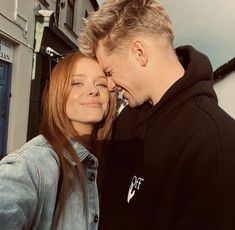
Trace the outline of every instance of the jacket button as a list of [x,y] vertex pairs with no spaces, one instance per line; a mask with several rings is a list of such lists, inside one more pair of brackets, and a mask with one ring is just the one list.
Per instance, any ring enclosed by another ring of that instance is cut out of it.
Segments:
[[95,160],[90,156],[89,155],[86,159],[86,163],[90,166],[93,166],[95,164]]
[[94,220],[94,223],[97,223],[99,219],[97,214],[96,216],[95,214],[94,218],[93,222]]
[[95,163],[94,159],[90,157],[88,160],[88,164],[92,166],[92,165],[96,164]]
[[95,180],[95,174],[93,173],[92,172],[89,176],[89,181],[91,181],[91,182]]

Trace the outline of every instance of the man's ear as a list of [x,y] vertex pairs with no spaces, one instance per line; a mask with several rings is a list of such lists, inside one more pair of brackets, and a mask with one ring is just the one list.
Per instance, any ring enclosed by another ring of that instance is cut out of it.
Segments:
[[148,55],[147,48],[143,42],[139,40],[134,40],[132,43],[132,50],[134,55],[136,59],[142,66],[146,66],[148,61]]

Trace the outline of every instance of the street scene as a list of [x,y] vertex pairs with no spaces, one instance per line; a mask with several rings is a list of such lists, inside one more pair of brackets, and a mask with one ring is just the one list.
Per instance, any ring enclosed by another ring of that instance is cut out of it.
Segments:
[[235,230],[235,225],[235,55],[235,5],[234,0],[197,1],[145,0],[0,0],[0,230],[36,229],[49,230],[53,229],[74,230]]

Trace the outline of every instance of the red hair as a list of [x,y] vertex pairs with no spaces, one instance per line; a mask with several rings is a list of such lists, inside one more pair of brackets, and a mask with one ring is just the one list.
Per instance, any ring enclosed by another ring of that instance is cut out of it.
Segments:
[[[53,225],[57,225],[59,219],[63,211],[67,201],[68,194],[74,184],[75,178],[79,175],[81,179],[81,185],[83,196],[83,204],[85,207],[85,178],[81,162],[76,152],[73,148],[68,138],[72,138],[78,142],[82,143],[78,135],[66,113],[66,104],[71,88],[71,79],[74,73],[76,64],[80,59],[86,57],[81,53],[77,52],[69,55],[62,59],[54,68],[51,75],[50,81],[44,92],[43,113],[43,117],[41,127],[41,132],[50,144],[56,153],[60,161],[60,176],[62,183],[61,189],[58,194],[58,201],[56,214],[58,213],[53,221]],[[91,146],[85,146],[90,150],[94,151],[94,153],[98,158],[102,167],[103,157],[103,153],[106,152],[107,142],[111,136],[111,129],[115,106],[115,96],[111,93],[110,96],[109,111],[104,121],[100,122],[92,136],[93,138]],[[76,167],[71,166],[70,162],[65,155],[65,151],[76,164]]]

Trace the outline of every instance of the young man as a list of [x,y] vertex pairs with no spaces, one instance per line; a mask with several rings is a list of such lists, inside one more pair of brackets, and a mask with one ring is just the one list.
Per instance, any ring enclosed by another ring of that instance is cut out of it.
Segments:
[[122,90],[130,105],[123,110],[114,127],[113,146],[109,161],[106,180],[102,197],[102,210],[100,230],[148,229],[165,230],[235,229],[235,121],[217,105],[217,98],[213,89],[213,73],[210,62],[207,57],[190,46],[179,47],[174,51],[172,24],[163,7],[157,2],[153,0],[108,0],[100,9],[89,17],[85,24],[80,37],[80,49],[88,56],[96,57],[103,68],[109,80],[109,90]]

